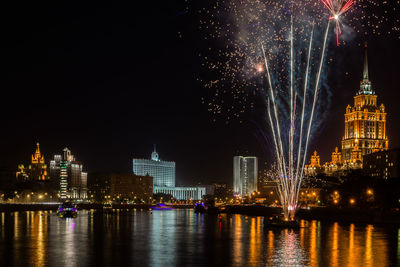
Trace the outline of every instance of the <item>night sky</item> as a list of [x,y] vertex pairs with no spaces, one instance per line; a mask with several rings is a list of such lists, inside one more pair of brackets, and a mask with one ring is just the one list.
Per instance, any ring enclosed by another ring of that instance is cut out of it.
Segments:
[[[68,2],[46,3],[36,2],[25,5],[3,6],[1,14],[2,31],[1,63],[3,67],[1,78],[1,143],[0,164],[2,168],[15,169],[19,163],[27,163],[35,148],[35,142],[39,142],[47,160],[67,146],[88,172],[107,171],[130,172],[132,168],[132,158],[149,158],[155,143],[162,160],[176,161],[177,167],[177,185],[187,185],[192,183],[217,181],[232,183],[232,157],[238,153],[260,156],[260,167],[270,158],[271,152],[257,136],[253,121],[263,120],[255,114],[262,114],[262,110],[246,115],[243,124],[234,121],[229,124],[222,120],[215,122],[201,101],[201,97],[210,94],[196,79],[203,71],[198,54],[209,46],[197,28],[199,18],[193,8],[186,11],[187,3],[183,1],[142,1],[141,5],[124,6],[98,3],[94,5],[74,4]],[[361,79],[363,58],[362,37],[358,37],[337,49],[334,42],[330,42],[329,53],[333,61],[329,64],[328,83],[332,92],[328,116],[311,144],[311,150],[318,148],[323,162],[330,159],[330,152],[339,145],[344,131],[344,112],[347,104],[352,104]],[[400,41],[394,38],[368,36],[369,45],[370,77],[379,102],[385,103],[388,114],[388,134],[391,148],[400,147],[400,126],[399,83]]]

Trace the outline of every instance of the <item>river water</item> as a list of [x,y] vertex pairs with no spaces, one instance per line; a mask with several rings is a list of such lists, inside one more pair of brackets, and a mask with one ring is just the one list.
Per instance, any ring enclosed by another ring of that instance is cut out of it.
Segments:
[[263,228],[263,218],[240,215],[221,215],[221,220],[215,215],[195,215],[192,210],[163,210],[150,212],[146,210],[138,210],[128,212],[120,211],[113,214],[104,214],[93,211],[81,211],[76,219],[62,219],[57,217],[54,212],[47,211],[41,212],[37,211],[0,213],[0,266],[165,266],[334,266],[393,266],[400,265],[400,228],[395,226],[385,227],[376,225],[331,223],[315,221],[301,221],[305,227],[298,230],[272,230]]

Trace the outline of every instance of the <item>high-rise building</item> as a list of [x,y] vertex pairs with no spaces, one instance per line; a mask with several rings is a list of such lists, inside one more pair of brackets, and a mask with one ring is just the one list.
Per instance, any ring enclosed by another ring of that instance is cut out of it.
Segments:
[[144,176],[148,175],[153,177],[153,193],[159,193],[170,194],[173,198],[181,200],[199,200],[202,196],[206,194],[206,187],[202,186],[182,187],[175,187],[175,162],[168,161],[164,161],[160,160],[155,148],[154,148],[150,160],[146,159],[133,159],[133,172],[135,175]]
[[153,186],[170,187],[175,187],[175,162],[167,161],[163,161],[159,159],[159,156],[155,149],[154,150],[151,155],[151,159],[133,159],[133,173],[142,176],[149,175],[153,177]]
[[363,168],[363,160],[364,156],[375,152],[388,150],[389,146],[389,142],[386,131],[386,118],[387,114],[383,104],[378,105],[377,96],[369,79],[368,61],[367,44],[365,44],[364,51],[364,59],[363,76],[359,89],[354,97],[354,106],[346,106],[345,119],[345,132],[341,142],[341,152],[337,147],[332,154],[332,158],[331,162],[327,162],[319,168],[315,168],[312,156],[310,165],[305,165],[305,175],[315,175],[319,172],[323,172],[328,175],[341,175],[345,172],[352,169],[359,169]]
[[71,198],[72,199],[87,199],[87,173],[82,171],[83,170],[83,166],[81,162],[77,161],[68,148],[64,148],[62,155],[55,155],[53,160],[50,161],[50,177],[59,183],[60,193],[60,198],[63,199]]
[[251,156],[252,157],[235,156],[233,159],[234,193],[243,196],[247,194],[250,195],[252,192],[257,191],[257,187],[258,181],[257,182],[258,172],[258,164],[257,157]]
[[363,77],[359,90],[354,98],[354,106],[347,105],[345,116],[345,133],[342,142],[342,155],[344,163],[348,163],[362,161],[362,156],[370,153],[388,149],[388,139],[386,133],[386,119],[385,106],[382,104],[378,105],[377,96],[372,88],[371,82],[369,79],[368,64],[367,45],[365,45],[365,51]]
[[18,165],[18,171],[16,172],[16,176],[18,180],[42,181],[44,181],[48,180],[47,167],[45,163],[44,155],[40,152],[39,142],[38,144],[37,142],[37,147],[35,152],[31,157],[31,162],[28,166],[27,168],[22,164]]

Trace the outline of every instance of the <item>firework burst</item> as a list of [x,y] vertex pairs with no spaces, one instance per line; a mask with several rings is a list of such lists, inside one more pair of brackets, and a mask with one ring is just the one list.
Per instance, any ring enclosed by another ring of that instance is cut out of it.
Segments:
[[[373,34],[379,35],[385,32],[381,26],[389,20],[377,12],[377,7],[382,8],[389,14],[397,14],[397,9],[389,6],[387,1],[364,0],[356,3],[352,0],[321,0],[323,4],[319,1],[312,0],[296,1],[256,0],[252,1],[242,0],[219,0],[210,2],[209,6],[198,11],[201,18],[199,27],[204,33],[205,39],[210,42],[210,47],[199,55],[204,59],[203,66],[209,70],[206,77],[198,79],[212,92],[212,97],[202,99],[215,119],[222,118],[228,122],[235,119],[243,120],[243,115],[260,103],[265,104],[265,121],[270,127],[278,171],[276,177],[280,198],[286,217],[293,217],[297,207],[297,198],[303,177],[307,151],[314,131],[317,127],[324,110],[326,110],[324,95],[329,89],[326,85],[325,65],[329,63],[326,57],[330,26],[335,23],[337,43],[340,34],[350,28],[356,33]],[[391,34],[400,32],[398,26],[394,25],[385,33]],[[331,11],[330,20],[326,16],[326,7]],[[340,39],[347,40],[344,34]],[[399,0],[394,6],[399,6]]]
[[339,36],[342,32],[340,19],[342,15],[350,9],[354,4],[354,0],[321,0],[321,1],[329,10],[331,14],[331,15],[328,20],[335,20],[336,25],[335,29],[337,46],[339,46]]

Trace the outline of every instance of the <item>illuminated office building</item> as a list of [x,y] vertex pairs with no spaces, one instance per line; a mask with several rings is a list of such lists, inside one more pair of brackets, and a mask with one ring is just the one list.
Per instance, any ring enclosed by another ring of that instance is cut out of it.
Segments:
[[180,200],[200,200],[202,196],[206,194],[206,187],[202,186],[184,187],[175,187],[175,162],[168,161],[164,161],[160,160],[159,156],[155,148],[151,155],[151,159],[133,159],[133,172],[135,175],[144,176],[148,175],[153,177],[153,193],[159,193],[170,194],[174,198]]
[[257,157],[251,157],[235,156],[233,159],[233,163],[234,171],[233,169],[234,183],[234,193],[242,196],[249,195],[253,192],[257,191],[257,187],[258,167]]
[[50,161],[50,177],[59,183],[60,195],[60,199],[73,199],[80,200],[87,199],[87,173],[82,171],[83,170],[83,166],[81,162],[77,161],[68,148],[64,148],[62,155],[55,155],[53,160]]

